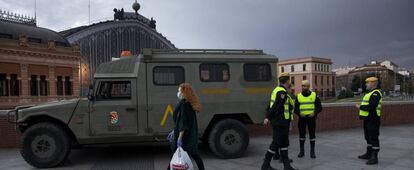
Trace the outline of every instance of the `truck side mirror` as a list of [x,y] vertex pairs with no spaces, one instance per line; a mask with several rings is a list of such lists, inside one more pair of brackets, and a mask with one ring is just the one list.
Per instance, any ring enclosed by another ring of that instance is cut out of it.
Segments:
[[89,88],[88,95],[88,99],[92,101],[93,99],[94,101],[93,90],[93,85],[90,85]]

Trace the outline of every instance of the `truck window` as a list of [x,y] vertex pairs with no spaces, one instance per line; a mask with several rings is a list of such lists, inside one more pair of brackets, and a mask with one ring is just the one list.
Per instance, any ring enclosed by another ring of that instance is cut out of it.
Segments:
[[199,70],[200,74],[200,80],[204,82],[222,82],[229,81],[229,66],[226,64],[202,63],[204,64],[200,64]]
[[247,81],[270,81],[271,79],[271,69],[269,64],[264,63],[262,64],[244,64],[244,79]]
[[158,66],[153,68],[153,83],[156,85],[178,85],[185,82],[185,79],[184,68],[179,66]]
[[104,81],[100,83],[96,97],[97,100],[116,100],[131,99],[131,85],[130,81]]

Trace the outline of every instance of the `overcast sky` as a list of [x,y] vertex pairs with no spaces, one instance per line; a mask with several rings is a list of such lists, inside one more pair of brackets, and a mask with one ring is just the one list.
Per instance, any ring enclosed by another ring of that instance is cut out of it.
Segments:
[[[237,48],[260,49],[284,59],[311,55],[333,59],[334,67],[360,65],[374,59],[379,60],[388,59],[403,67],[414,69],[414,0],[139,0],[141,7],[139,13],[149,18],[153,16],[157,23],[157,30],[168,38],[179,48]],[[44,27],[59,31],[78,26],[88,24],[88,0],[37,0],[37,16],[38,26]],[[113,8],[123,8],[127,11],[133,11],[131,7],[133,0],[91,0],[91,18],[93,22],[104,20],[113,19]],[[0,0],[0,9],[34,16],[34,0]]]

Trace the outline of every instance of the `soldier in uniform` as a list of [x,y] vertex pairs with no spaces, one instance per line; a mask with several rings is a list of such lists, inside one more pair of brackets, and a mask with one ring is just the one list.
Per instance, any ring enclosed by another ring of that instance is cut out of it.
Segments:
[[309,132],[310,146],[310,158],[316,158],[315,151],[315,145],[316,139],[315,135],[316,125],[316,119],[318,114],[322,111],[322,107],[321,102],[319,98],[316,93],[310,90],[310,83],[307,79],[302,82],[302,92],[297,95],[295,102],[294,108],[294,113],[298,115],[299,119],[298,123],[300,147],[300,152],[298,155],[299,159],[304,156],[304,146],[306,138],[306,129],[308,128]]
[[279,148],[281,159],[284,165],[284,170],[295,170],[291,165],[290,159],[288,157],[289,135],[289,131],[290,123],[293,118],[292,112],[293,110],[293,102],[292,98],[288,95],[287,90],[290,86],[289,75],[285,73],[280,75],[279,80],[280,85],[274,89],[271,95],[271,101],[270,99],[269,109],[266,114],[266,118],[264,120],[265,125],[271,124],[273,132],[273,140],[270,146],[265,155],[265,158],[261,168],[263,170],[276,170],[270,166],[270,162],[273,157]]
[[370,77],[366,79],[366,85],[368,92],[364,96],[361,104],[356,106],[359,110],[359,117],[363,120],[363,124],[364,134],[367,145],[366,153],[357,157],[360,159],[364,159],[369,160],[365,163],[369,165],[378,164],[378,153],[380,149],[379,138],[380,120],[381,112],[382,94],[378,86],[378,79],[375,77]]

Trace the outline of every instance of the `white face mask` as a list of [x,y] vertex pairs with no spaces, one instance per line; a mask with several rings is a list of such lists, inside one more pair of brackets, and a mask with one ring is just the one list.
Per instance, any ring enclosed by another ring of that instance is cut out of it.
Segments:
[[179,99],[183,99],[183,96],[181,92],[179,90],[177,93],[177,98]]

